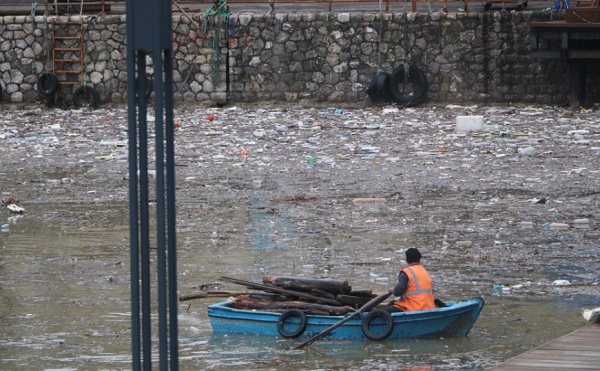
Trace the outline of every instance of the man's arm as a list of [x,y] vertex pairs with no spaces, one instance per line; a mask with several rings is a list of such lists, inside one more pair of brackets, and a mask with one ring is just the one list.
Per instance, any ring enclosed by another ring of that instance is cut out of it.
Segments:
[[395,297],[399,297],[405,293],[408,287],[408,277],[405,272],[401,271],[399,274],[398,278],[398,282],[396,286],[391,291]]

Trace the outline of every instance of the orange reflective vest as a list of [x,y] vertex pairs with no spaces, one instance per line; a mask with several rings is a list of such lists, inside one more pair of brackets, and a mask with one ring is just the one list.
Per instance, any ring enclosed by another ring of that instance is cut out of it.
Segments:
[[406,273],[409,279],[407,291],[402,295],[401,300],[394,302],[394,306],[405,312],[409,311],[435,309],[432,281],[428,273],[422,265],[418,264],[414,264],[400,269]]

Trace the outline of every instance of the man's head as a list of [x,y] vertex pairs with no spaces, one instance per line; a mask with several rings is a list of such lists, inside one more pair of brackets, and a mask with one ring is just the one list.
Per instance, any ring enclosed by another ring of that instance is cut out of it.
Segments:
[[419,262],[421,258],[421,254],[417,248],[410,248],[406,250],[406,260],[408,264]]

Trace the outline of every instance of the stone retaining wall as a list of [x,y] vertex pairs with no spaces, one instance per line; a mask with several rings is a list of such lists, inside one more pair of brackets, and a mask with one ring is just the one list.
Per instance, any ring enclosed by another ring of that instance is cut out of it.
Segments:
[[[549,20],[548,12],[496,12],[476,13],[382,13],[373,13],[257,14],[232,14],[227,18],[202,14],[173,14],[175,101],[220,103],[268,100],[290,101],[305,100],[340,102],[359,102],[368,100],[365,90],[379,69],[389,72],[404,62],[414,63],[425,73],[429,84],[428,101],[463,103],[484,103],[521,102],[552,104],[566,103],[568,91],[567,64],[566,60],[542,60],[532,58],[528,50],[530,44],[528,22]],[[49,41],[52,17],[7,16],[0,18],[0,74],[4,101],[19,102],[42,100],[36,89],[39,73],[51,71],[50,46]],[[85,44],[85,79],[96,88],[104,102],[122,103],[126,101],[127,79],[126,75],[125,16],[83,16]],[[599,77],[588,68],[588,98],[598,103]],[[74,85],[61,85],[60,93],[68,97]],[[72,16],[70,20],[79,21],[79,16]]]

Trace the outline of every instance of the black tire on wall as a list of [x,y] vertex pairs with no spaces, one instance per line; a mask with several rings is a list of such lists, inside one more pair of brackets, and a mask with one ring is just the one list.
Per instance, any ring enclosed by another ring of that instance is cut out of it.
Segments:
[[51,73],[44,73],[39,76],[37,83],[38,90],[42,95],[46,96],[50,96],[56,93],[58,89],[59,83],[57,76]]
[[371,98],[376,100],[384,98],[387,95],[389,79],[389,73],[381,71],[376,75],[367,89],[366,92]]
[[400,65],[391,73],[389,84],[389,93],[393,101],[398,104],[408,106],[416,105],[423,102],[425,98],[427,90],[427,81],[423,72],[414,65],[409,66],[408,73],[406,73],[404,66]]
[[85,85],[77,88],[73,94],[73,105],[79,108],[83,106],[82,102],[82,98],[87,98],[89,101],[89,107],[93,108],[93,109],[97,108],[100,100],[100,97],[97,91],[91,86]]

